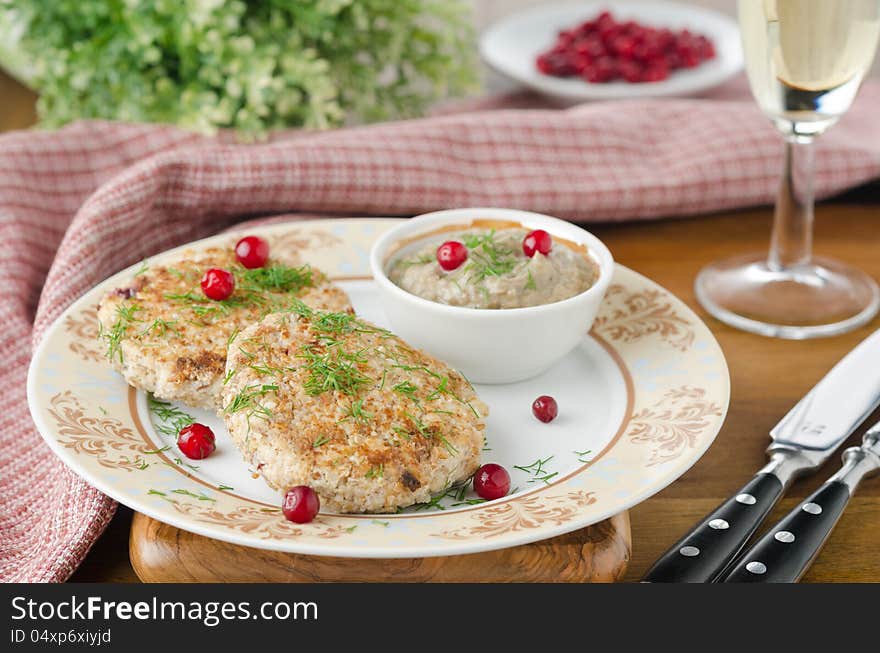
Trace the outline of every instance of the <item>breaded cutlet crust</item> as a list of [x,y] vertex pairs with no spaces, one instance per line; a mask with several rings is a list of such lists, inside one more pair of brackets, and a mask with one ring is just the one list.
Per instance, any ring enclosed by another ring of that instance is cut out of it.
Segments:
[[[164,261],[162,265],[147,265],[125,285],[107,294],[100,303],[98,313],[100,332],[110,362],[131,385],[150,392],[161,399],[180,401],[192,406],[214,409],[219,408],[228,341],[233,334],[258,321],[270,311],[286,307],[295,297],[312,306],[335,311],[351,311],[351,305],[346,294],[328,281],[324,274],[314,269],[280,267],[271,260],[266,267],[280,273],[278,280],[295,279],[289,285],[269,289],[249,281],[248,272],[236,260],[233,249],[216,247],[199,250],[184,250],[173,261]],[[221,302],[208,299],[201,291],[200,281],[205,271],[213,267],[222,268],[234,273],[237,288],[230,298]],[[312,284],[304,287],[297,282],[310,277]]]
[[282,490],[297,485],[308,485],[318,493],[323,510],[342,512],[392,512],[415,503],[425,502],[451,485],[468,479],[478,468],[484,441],[484,416],[489,412],[466,379],[442,362],[410,346],[396,336],[365,321],[348,316],[304,309],[297,312],[272,314],[241,332],[233,341],[227,361],[227,382],[223,390],[223,416],[229,432],[249,464],[274,488]]

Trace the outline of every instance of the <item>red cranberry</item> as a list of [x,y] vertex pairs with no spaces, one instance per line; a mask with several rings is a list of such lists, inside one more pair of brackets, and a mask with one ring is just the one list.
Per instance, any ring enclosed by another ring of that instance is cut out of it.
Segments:
[[661,81],[668,78],[669,74],[668,67],[663,63],[659,63],[655,64],[652,64],[646,67],[642,72],[640,81],[647,82],[654,82]]
[[463,264],[468,257],[468,251],[463,243],[456,241],[447,241],[438,247],[436,254],[437,261],[444,270],[449,271],[455,270]]
[[482,498],[489,500],[497,499],[507,495],[510,489],[510,478],[509,474],[505,468],[495,463],[488,463],[480,467],[475,474],[473,478],[473,484],[475,492]]
[[554,70],[551,60],[550,56],[546,54],[541,54],[536,60],[536,67],[538,71],[544,74],[552,75]]
[[678,53],[680,60],[682,66],[686,68],[693,68],[700,64],[700,60],[698,54],[692,50],[688,49],[686,50],[680,50]]
[[313,520],[320,510],[320,501],[318,496],[313,489],[307,486],[301,485],[290,488],[285,495],[282,504],[282,512],[287,520],[297,523],[307,523]]
[[187,458],[198,460],[204,459],[212,453],[215,449],[215,437],[213,431],[208,427],[202,424],[194,423],[180,429],[178,436],[177,443],[179,449]]
[[546,255],[552,250],[552,239],[549,233],[542,229],[534,230],[527,234],[523,240],[522,245],[523,252],[527,257],[532,258],[536,252]]
[[664,54],[658,61],[662,61],[666,64],[669,69],[673,70],[681,67],[682,66],[680,57],[676,52],[672,51]]
[[620,72],[622,77],[627,81],[632,83],[641,81],[642,75],[642,67],[637,61],[625,61],[620,63]]
[[589,33],[595,30],[595,21],[585,21],[576,29],[583,34]]
[[617,77],[618,72],[615,60],[612,56],[602,56],[595,61],[592,67],[585,72],[586,79],[592,83],[600,83],[610,81]]
[[545,423],[553,421],[558,416],[558,406],[556,401],[552,396],[542,395],[535,400],[532,405],[532,412],[537,419]]
[[586,69],[590,67],[592,61],[589,56],[583,55],[576,55],[572,60],[571,64],[578,75],[583,74]]
[[700,49],[700,53],[703,58],[708,59],[714,58],[715,54],[715,50],[713,45],[711,41],[704,36],[700,36],[698,39],[698,44]]
[[621,35],[615,38],[612,44],[615,53],[619,56],[625,59],[629,59],[633,57],[633,53],[636,43],[632,37]]
[[557,45],[566,46],[571,44],[575,40],[576,36],[575,32],[572,30],[563,30],[558,33]]
[[266,265],[269,257],[269,244],[263,239],[256,236],[246,236],[238,241],[235,247],[235,254],[237,259],[244,267],[249,269],[260,268]]
[[227,299],[234,292],[235,283],[233,275],[229,272],[225,270],[217,268],[210,268],[204,275],[201,281],[201,287],[204,293],[208,298],[219,301]]
[[600,29],[603,27],[610,25],[615,24],[615,20],[610,12],[606,10],[601,12],[593,21],[594,25],[594,29]]
[[606,53],[605,48],[601,40],[596,37],[589,37],[580,42],[580,46],[582,49],[584,54],[594,59],[600,57]]

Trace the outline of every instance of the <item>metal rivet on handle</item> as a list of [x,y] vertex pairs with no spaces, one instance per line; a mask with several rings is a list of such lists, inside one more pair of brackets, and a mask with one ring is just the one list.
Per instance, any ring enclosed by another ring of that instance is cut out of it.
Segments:
[[767,570],[766,565],[761,562],[757,561],[751,561],[746,566],[747,571],[753,574],[759,575],[764,574]]
[[814,515],[819,515],[822,511],[822,507],[815,503],[810,502],[803,505],[802,510],[808,513]]
[[696,547],[690,546],[685,546],[680,549],[679,553],[683,556],[688,557],[694,557],[700,555],[700,549]]
[[752,495],[747,493],[743,493],[736,496],[736,501],[741,504],[748,505],[754,505],[756,502],[756,498]]
[[784,543],[792,543],[795,539],[795,535],[788,531],[780,531],[775,533],[774,538],[778,541]]
[[729,528],[729,524],[726,520],[722,519],[712,519],[708,524],[710,528],[717,530],[724,530]]

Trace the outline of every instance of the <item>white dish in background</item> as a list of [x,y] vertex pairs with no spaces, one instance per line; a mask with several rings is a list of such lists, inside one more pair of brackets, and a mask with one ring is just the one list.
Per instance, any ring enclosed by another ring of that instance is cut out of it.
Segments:
[[[70,306],[48,330],[34,353],[28,376],[28,403],[39,432],[57,456],[87,482],[125,505],[161,521],[195,533],[246,546],[315,555],[383,558],[441,556],[500,549],[552,537],[601,521],[628,508],[668,486],[700,458],[713,441],[727,413],[730,381],[724,356],[709,330],[685,304],[651,281],[618,264],[591,334],[565,359],[540,376],[523,383],[475,388],[490,408],[483,462],[499,462],[510,471],[515,492],[500,500],[463,506],[449,497],[438,507],[389,515],[341,515],[321,512],[312,523],[299,525],[286,521],[280,512],[281,495],[253,476],[216,415],[177,405],[216,430],[217,450],[209,457],[186,467],[171,437],[158,432],[144,393],[131,388],[103,359],[103,349],[97,340],[96,304],[103,295],[136,273],[139,263],[99,284]],[[356,309],[365,319],[387,325],[378,289],[369,274],[368,253],[375,240],[402,220],[372,218],[309,221],[251,228],[248,232],[268,238],[275,253],[283,250],[285,261],[318,265],[349,293]],[[539,422],[530,414],[531,401],[542,393],[557,397],[560,414],[550,425]],[[239,236],[219,235],[184,247],[231,246]],[[526,467],[542,459],[546,484],[514,466]],[[150,258],[158,264],[171,251]],[[475,500],[472,489],[465,498]]]
[[[519,382],[533,377],[545,371],[573,350],[589,331],[614,272],[614,261],[608,249],[598,238],[572,223],[538,213],[502,208],[461,208],[434,212],[415,217],[388,231],[376,241],[370,256],[371,272],[379,288],[383,307],[394,332],[415,346],[450,364],[473,382],[492,384]],[[570,298],[538,306],[504,309],[480,309],[448,305],[424,299],[397,286],[387,276],[390,266],[408,251],[425,245],[423,238],[438,238],[437,229],[459,226],[464,230],[475,220],[517,223],[527,230],[542,229],[554,237],[585,246],[599,270],[599,277],[590,288]],[[407,247],[399,248],[402,242],[410,243]]]
[[[590,100],[693,95],[719,85],[740,71],[744,65],[738,26],[733,18],[712,10],[659,0],[654,2],[581,2],[538,6],[510,16],[489,27],[480,37],[480,52],[486,63],[495,70],[533,89],[551,97],[569,102]],[[636,20],[651,27],[689,30],[705,35],[713,42],[717,56],[695,68],[674,70],[666,80],[648,83],[630,83],[620,80],[607,83],[589,83],[579,78],[557,78],[540,73],[534,64],[538,55],[553,46],[560,30],[569,29],[586,20],[593,18],[603,10],[610,10],[618,20]]]

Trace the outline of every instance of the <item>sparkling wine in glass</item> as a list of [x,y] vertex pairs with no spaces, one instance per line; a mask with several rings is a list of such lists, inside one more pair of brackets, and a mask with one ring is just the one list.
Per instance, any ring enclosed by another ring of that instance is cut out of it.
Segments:
[[769,254],[743,256],[715,263],[700,271],[695,286],[697,298],[710,314],[733,327],[770,336],[799,339],[844,333],[871,320],[880,306],[880,289],[871,277],[840,262],[812,256],[813,206],[813,140],[833,125],[848,110],[867,71],[871,67],[880,34],[880,0],[739,0],[739,17],[748,76],[754,98],[784,137],[784,168],[776,205]]

